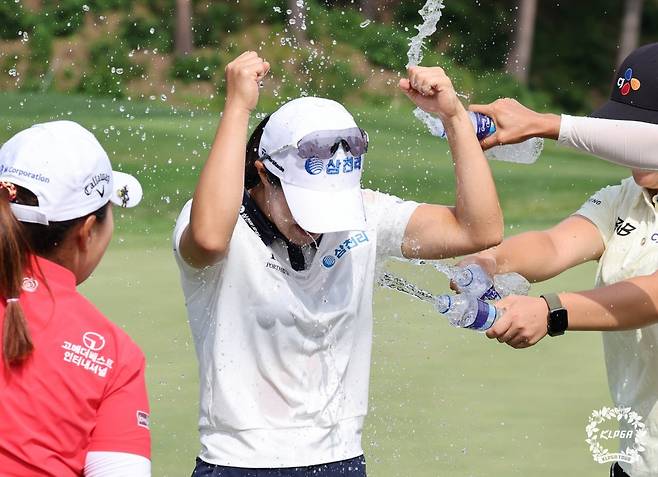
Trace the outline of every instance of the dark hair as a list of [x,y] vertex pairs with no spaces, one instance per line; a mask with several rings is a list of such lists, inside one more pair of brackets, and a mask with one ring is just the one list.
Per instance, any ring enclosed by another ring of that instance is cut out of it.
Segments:
[[[19,302],[14,300],[19,297],[25,272],[29,268],[31,255],[49,255],[61,244],[74,226],[83,221],[90,215],[94,215],[101,224],[106,219],[109,202],[92,214],[71,220],[59,222],[52,222],[48,225],[19,222],[11,212],[9,191],[5,188],[0,188],[0,273],[0,296],[7,299],[4,320],[2,343],[2,350],[5,366],[20,366],[29,356],[34,348],[24,312]],[[19,204],[33,206],[38,206],[38,199],[31,191],[19,186],[15,186],[17,196],[10,201]]]
[[[259,147],[264,128],[268,122],[271,115],[267,115],[254,129],[247,143],[246,149],[244,185],[247,190],[256,186],[261,182],[255,164],[261,157]],[[280,181],[278,177],[266,169],[266,172],[269,182],[276,186],[280,185]]]

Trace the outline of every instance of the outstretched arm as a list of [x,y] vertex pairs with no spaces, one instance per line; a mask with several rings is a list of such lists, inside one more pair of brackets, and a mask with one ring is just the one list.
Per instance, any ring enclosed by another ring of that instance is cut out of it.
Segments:
[[[569,330],[582,331],[617,331],[641,328],[658,322],[658,271],[651,275],[636,277],[604,287],[586,291],[571,293],[560,293],[559,298],[568,313]],[[548,307],[542,298],[522,296],[511,296],[500,301],[495,305],[504,312],[502,316],[487,333],[488,338],[494,338],[515,348],[524,348],[534,345],[547,334],[547,325]]]
[[466,111],[458,99],[450,80],[441,68],[411,67],[409,71],[409,78],[400,81],[400,87],[411,100],[424,110],[438,115],[445,126],[454,164],[456,179],[456,203],[454,207],[425,204],[418,207],[411,217],[406,229],[402,249],[405,257],[432,259],[450,257],[479,250],[500,242],[503,231],[503,220],[493,179],[488,163],[483,154]]
[[538,113],[511,99],[500,99],[492,103],[484,105],[471,105],[469,109],[492,117],[497,127],[496,133],[484,139],[481,144],[485,150],[500,144],[508,144],[521,142],[531,137],[540,137],[557,140],[559,144],[570,147],[620,165],[637,169],[658,170],[658,159],[655,154],[658,143],[658,125],[649,123],[574,116]]
[[259,95],[258,81],[269,71],[269,65],[254,52],[245,52],[226,67],[227,94],[223,114],[207,161],[202,170],[194,195],[189,225],[183,233],[180,242],[180,254],[190,266],[200,268],[213,264],[225,256],[237,220],[243,192],[246,138],[250,113],[256,106]]

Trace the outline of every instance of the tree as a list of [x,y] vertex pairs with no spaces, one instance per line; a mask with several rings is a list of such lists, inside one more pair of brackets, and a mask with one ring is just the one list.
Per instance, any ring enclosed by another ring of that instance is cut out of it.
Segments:
[[176,21],[175,44],[175,52],[177,56],[181,56],[188,55],[193,49],[191,0],[176,0]]
[[511,74],[522,84],[527,84],[530,68],[534,37],[538,0],[519,0],[517,8],[517,13],[516,26],[513,43],[507,59],[506,70]]
[[291,13],[289,15],[289,24],[298,45],[303,45],[307,43],[306,32],[306,6],[304,0],[288,0],[288,9]]
[[619,43],[619,48],[617,62],[619,66],[623,60],[634,50],[638,47],[641,27],[641,23],[643,8],[643,0],[625,0],[624,13],[622,20],[622,25]]

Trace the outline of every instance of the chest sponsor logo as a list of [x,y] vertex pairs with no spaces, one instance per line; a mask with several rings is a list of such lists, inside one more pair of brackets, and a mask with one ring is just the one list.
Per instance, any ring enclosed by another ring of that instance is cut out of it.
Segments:
[[615,231],[617,235],[622,237],[630,235],[637,227],[627,222],[622,218],[618,217],[616,221],[615,227]]
[[333,255],[327,255],[322,258],[322,264],[325,268],[329,269],[333,267],[347,254],[353,249],[365,243],[370,242],[365,230],[352,236],[337,246],[334,251]]
[[138,410],[136,413],[137,423],[138,426],[146,429],[150,429],[150,417],[148,413],[147,412]]
[[66,340],[62,345],[64,352],[63,361],[82,368],[100,377],[105,378],[109,370],[112,369],[114,363],[113,359],[108,358],[100,354],[100,350],[104,348],[106,341],[104,337],[98,333],[94,332],[85,332],[82,337],[82,344],[77,344]]
[[266,263],[265,267],[269,269],[271,269],[281,273],[285,275],[289,275],[289,271],[279,264],[278,261],[274,255],[275,254],[271,254],[270,260]]

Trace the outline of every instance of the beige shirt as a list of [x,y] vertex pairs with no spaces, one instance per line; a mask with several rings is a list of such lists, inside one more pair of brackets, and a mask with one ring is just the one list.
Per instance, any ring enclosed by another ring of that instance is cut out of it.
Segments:
[[[609,285],[633,277],[652,274],[658,269],[658,226],[656,206],[658,197],[651,198],[647,192],[636,184],[632,178],[627,178],[619,185],[603,188],[591,197],[576,213],[586,218],[597,226],[605,243],[605,251],[600,259],[596,280],[596,287]],[[644,442],[646,449],[640,452],[639,459],[630,464],[619,462],[625,472],[634,477],[658,476],[658,324],[635,330],[603,333],[604,350],[610,391],[615,405],[619,407],[629,407],[642,416],[647,432]],[[633,446],[636,436],[632,434],[630,438],[620,440],[620,451]],[[621,420],[620,430],[632,430],[631,426]]]

